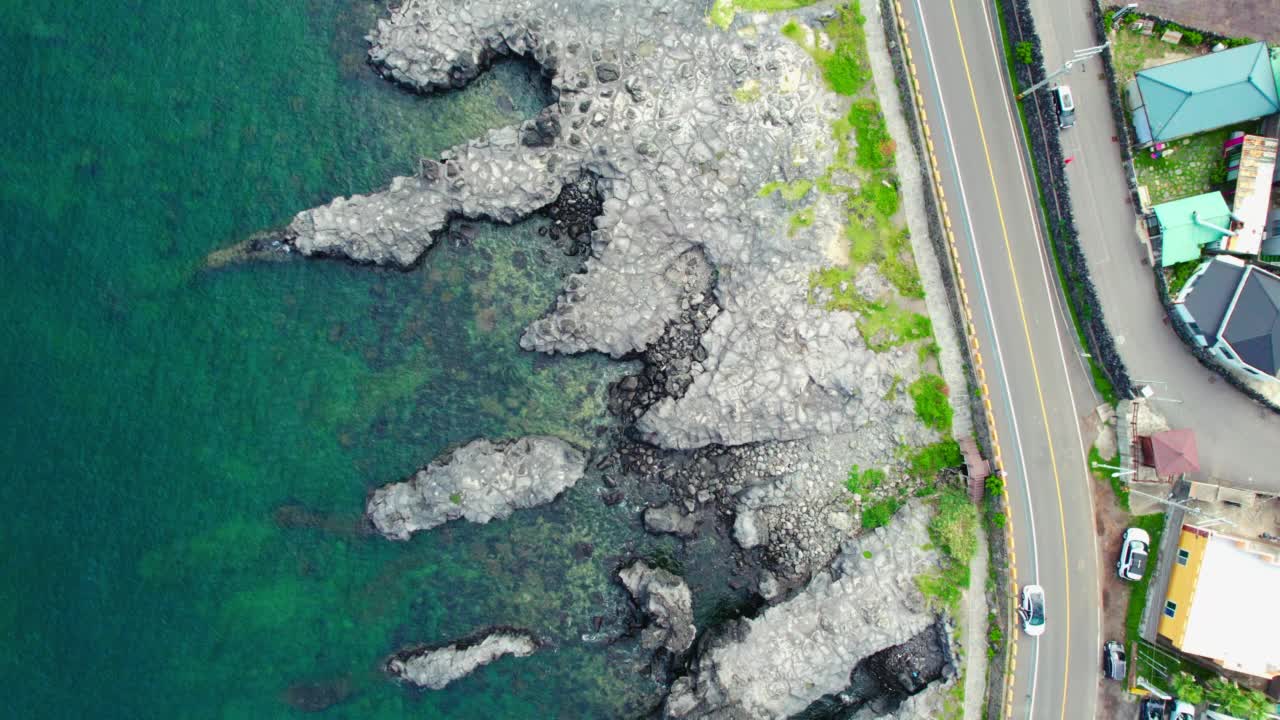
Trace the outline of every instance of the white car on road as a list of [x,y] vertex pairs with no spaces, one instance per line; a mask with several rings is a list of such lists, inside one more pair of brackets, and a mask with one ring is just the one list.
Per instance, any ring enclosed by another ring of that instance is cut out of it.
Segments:
[[1045,596],[1043,588],[1038,585],[1032,584],[1023,587],[1019,607],[1019,613],[1022,620],[1023,629],[1029,636],[1038,636],[1044,633],[1045,627]]

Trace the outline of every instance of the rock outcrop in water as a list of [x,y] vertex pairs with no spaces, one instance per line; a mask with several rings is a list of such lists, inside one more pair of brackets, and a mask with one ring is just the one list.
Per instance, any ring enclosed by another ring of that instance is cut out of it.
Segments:
[[693,622],[692,596],[684,580],[666,570],[652,567],[640,559],[619,571],[619,578],[630,594],[643,615],[647,618],[647,624],[641,632],[641,645],[650,650],[664,650],[674,656],[682,655],[692,645],[696,632]]
[[[671,0],[603,0],[566,4],[551,0],[473,0],[467,3],[408,0],[371,33],[370,60],[384,76],[412,90],[426,92],[464,85],[500,55],[531,58],[548,76],[558,100],[525,125],[499,129],[423,163],[419,176],[396,178],[386,191],[342,200],[297,215],[282,236],[304,254],[342,255],[358,261],[410,266],[453,217],[515,222],[554,201],[565,185],[588,173],[596,178],[604,207],[591,232],[591,251],[582,273],[571,276],[553,310],[526,330],[521,346],[546,352],[576,353],[595,350],[617,357],[644,351],[658,340],[670,322],[697,315],[704,324],[696,359],[688,359],[664,383],[678,389],[646,407],[635,425],[647,440],[670,449],[791,439],[850,430],[882,408],[867,387],[894,374],[863,342],[850,313],[830,313],[810,303],[807,284],[811,271],[843,259],[845,212],[836,199],[815,192],[810,199],[814,222],[799,228],[789,221],[793,206],[777,196],[759,197],[759,189],[771,180],[821,176],[835,157],[827,119],[840,113],[836,96],[801,78],[814,67],[806,52],[774,31],[747,36],[710,29],[699,5]],[[749,100],[733,93],[750,82]],[[714,312],[689,311],[703,307],[710,294]]]
[[476,440],[436,460],[404,481],[383,486],[372,493],[367,504],[367,515],[378,532],[391,539],[406,540],[415,532],[429,529],[458,518],[480,523],[508,517],[515,510],[537,506],[552,500],[584,476],[586,461],[585,455],[564,441],[554,437],[533,436],[496,444],[484,439]]
[[520,657],[528,656],[538,649],[539,643],[534,636],[526,631],[509,628],[494,628],[444,645],[412,647],[402,650],[387,659],[384,667],[388,673],[415,686],[437,690],[487,664],[505,655]]
[[848,544],[832,570],[819,572],[802,592],[753,619],[732,621],[701,647],[689,675],[675,682],[663,710],[666,718],[783,718],[799,713],[824,696],[844,691],[850,683],[850,674],[862,659],[915,637],[935,621],[914,581],[918,574],[935,570],[938,558],[935,551],[921,549],[928,545],[928,507],[918,502],[907,505],[892,523]]

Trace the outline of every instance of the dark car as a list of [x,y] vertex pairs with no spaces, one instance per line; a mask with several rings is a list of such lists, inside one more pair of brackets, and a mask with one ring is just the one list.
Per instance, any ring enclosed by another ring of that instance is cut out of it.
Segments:
[[1103,671],[1106,678],[1114,680],[1125,680],[1127,676],[1127,670],[1126,655],[1122,645],[1118,641],[1109,641],[1104,645],[1103,662]]
[[1166,701],[1158,698],[1145,698],[1139,706],[1139,720],[1168,720],[1166,712]]

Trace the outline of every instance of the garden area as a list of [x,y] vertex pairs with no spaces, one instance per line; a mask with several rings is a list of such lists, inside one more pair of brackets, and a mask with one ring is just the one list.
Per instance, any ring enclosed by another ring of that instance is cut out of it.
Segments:
[[1252,122],[1211,131],[1172,142],[1161,152],[1161,157],[1153,159],[1150,150],[1135,150],[1134,162],[1139,184],[1146,187],[1152,204],[1157,204],[1204,193],[1218,188],[1226,179],[1226,167],[1222,157],[1223,144],[1233,131],[1253,132],[1257,131],[1257,122]]

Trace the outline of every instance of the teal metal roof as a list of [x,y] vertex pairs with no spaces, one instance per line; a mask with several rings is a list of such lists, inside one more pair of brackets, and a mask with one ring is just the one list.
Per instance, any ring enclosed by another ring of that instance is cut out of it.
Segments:
[[1162,236],[1162,266],[1167,267],[1177,263],[1199,259],[1202,246],[1215,242],[1222,237],[1221,233],[1197,223],[1193,218],[1193,214],[1202,222],[1221,227],[1230,227],[1229,208],[1220,192],[1212,192],[1157,205],[1153,209],[1160,224]]
[[1259,42],[1139,71],[1136,78],[1154,141],[1165,141],[1256,118],[1280,111],[1280,99],[1270,54],[1265,43]]

